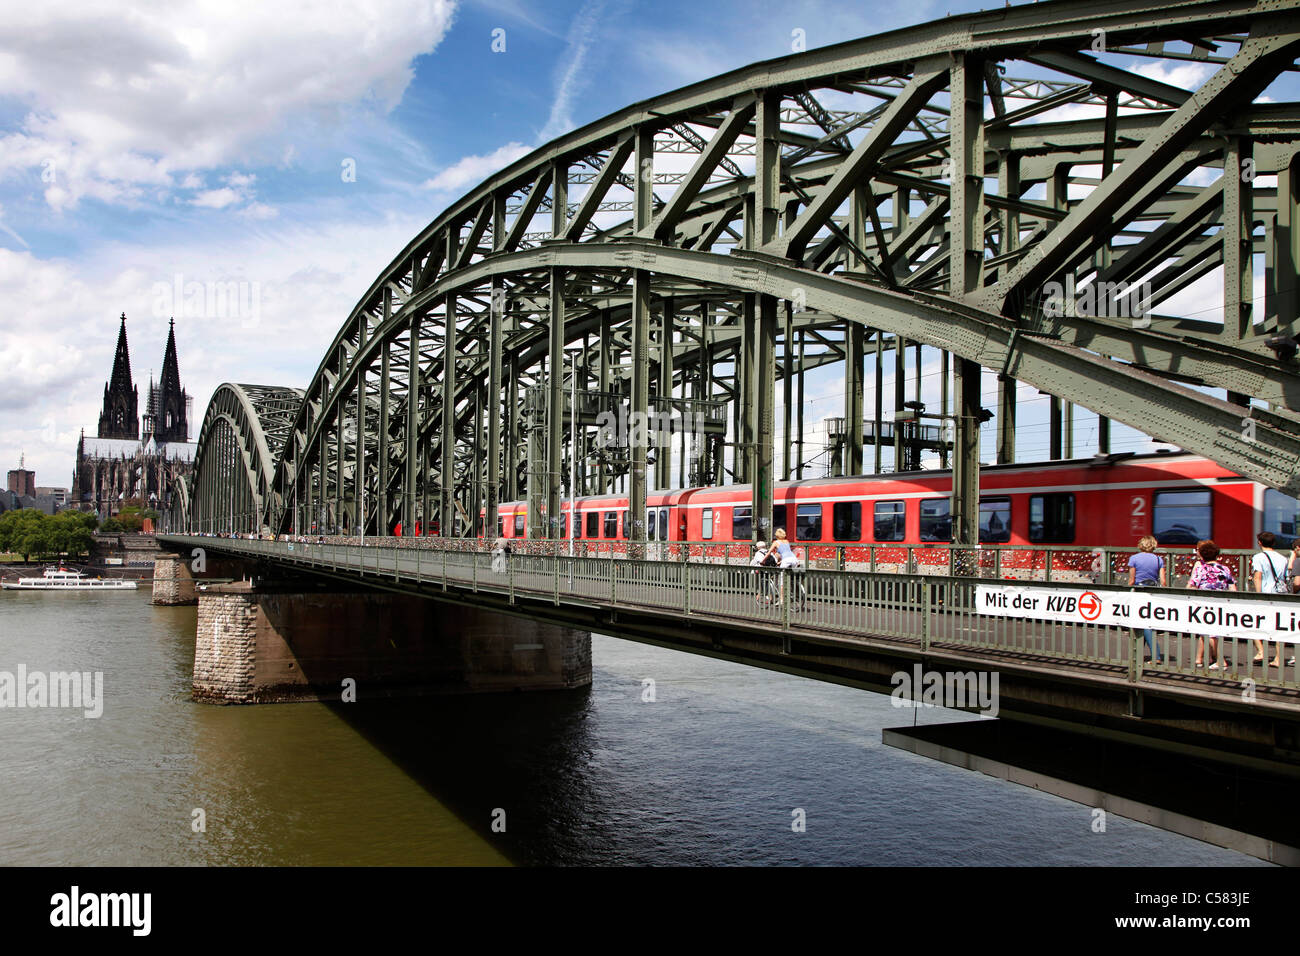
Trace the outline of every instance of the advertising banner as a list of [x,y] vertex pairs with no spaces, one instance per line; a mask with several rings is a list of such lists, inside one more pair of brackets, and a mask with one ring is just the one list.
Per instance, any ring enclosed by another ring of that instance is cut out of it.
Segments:
[[1283,596],[1261,600],[1246,600],[1219,592],[1189,591],[1183,594],[1169,594],[1139,589],[1131,591],[1095,591],[1084,588],[1055,588],[993,584],[976,585],[976,606],[979,613],[991,616],[1141,628],[1208,636],[1300,643],[1300,600]]

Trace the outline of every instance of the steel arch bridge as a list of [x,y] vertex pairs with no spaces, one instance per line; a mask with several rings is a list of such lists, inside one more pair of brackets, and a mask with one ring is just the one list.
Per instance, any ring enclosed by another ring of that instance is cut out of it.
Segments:
[[[940,349],[946,381],[951,355],[955,542],[977,541],[979,386],[982,368],[999,375],[999,460],[1014,456],[1014,382],[1023,381],[1102,415],[1102,450],[1113,418],[1291,494],[1300,493],[1300,370],[1296,358],[1300,105],[1260,97],[1300,56],[1300,13],[1296,0],[1100,0],[1086,5],[1052,2],[965,15],[759,63],[630,106],[549,143],[487,178],[426,226],[376,279],[338,330],[306,391],[223,385],[204,422],[187,521],[197,530],[389,532],[398,522],[465,534],[482,508],[492,529],[499,501],[528,497],[530,536],[556,536],[562,495],[599,493],[623,482],[630,495],[634,538],[643,538],[646,488],[673,485],[671,442],[612,445],[591,425],[601,410],[693,416],[707,426],[677,458],[680,482],[749,482],[758,537],[771,530],[776,382],[784,389],[784,476],[802,472],[804,372],[836,362],[844,367],[844,410],[835,469],[861,473],[868,441],[880,471],[882,354],[895,356],[895,410],[901,410],[907,346]],[[1214,298],[1193,315],[1164,314],[1162,304],[1209,283]],[[864,361],[875,348],[875,421],[864,428]],[[1150,78],[1179,68],[1205,78],[1194,91]]]

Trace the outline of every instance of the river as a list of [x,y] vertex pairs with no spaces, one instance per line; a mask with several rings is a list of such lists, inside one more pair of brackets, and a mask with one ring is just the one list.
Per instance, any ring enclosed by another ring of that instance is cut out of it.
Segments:
[[75,709],[0,708],[0,865],[507,865],[512,864],[1243,865],[1259,860],[1111,815],[1104,833],[1094,832],[1089,807],[881,745],[881,727],[972,718],[940,710],[896,709],[885,696],[601,636],[593,638],[593,686],[580,692],[228,707],[195,704],[189,700],[196,609],[151,607],[147,586],[136,593],[0,593],[0,672],[102,671],[103,713],[94,719]]

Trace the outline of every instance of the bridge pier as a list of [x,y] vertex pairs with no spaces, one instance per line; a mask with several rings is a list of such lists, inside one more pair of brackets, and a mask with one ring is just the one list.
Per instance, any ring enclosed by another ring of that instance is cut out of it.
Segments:
[[181,555],[170,552],[164,552],[156,557],[154,567],[151,604],[162,606],[197,605],[198,600],[193,577],[187,559]]
[[[175,606],[194,605],[199,603],[197,586],[207,579],[219,581],[248,576],[249,564],[241,559],[205,554],[198,559],[187,553],[163,552],[155,559],[151,603],[156,606]],[[195,571],[196,562],[202,570]]]
[[286,584],[240,582],[208,586],[198,593],[198,617],[192,689],[194,700],[218,703],[255,703],[312,700],[358,700],[419,694],[571,689],[591,684],[590,633],[413,596],[361,590],[353,592],[304,590],[301,582]]

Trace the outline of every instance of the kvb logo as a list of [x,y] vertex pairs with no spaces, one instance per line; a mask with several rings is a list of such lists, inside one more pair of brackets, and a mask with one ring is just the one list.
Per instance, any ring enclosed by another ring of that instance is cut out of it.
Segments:
[[1077,607],[1077,600],[1074,596],[1054,595],[1046,598],[1045,610],[1049,612],[1068,613],[1073,613]]
[[1048,596],[1045,600],[1045,611],[1071,615],[1077,612],[1085,621],[1094,621],[1101,615],[1103,608],[1103,602],[1096,593],[1088,591],[1077,597],[1070,595],[1056,595]]

